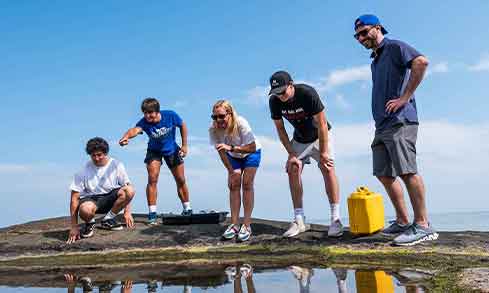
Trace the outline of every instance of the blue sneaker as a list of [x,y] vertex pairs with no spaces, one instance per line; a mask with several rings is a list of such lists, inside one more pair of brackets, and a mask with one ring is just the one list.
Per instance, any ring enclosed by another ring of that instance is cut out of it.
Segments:
[[149,213],[148,214],[148,219],[147,224],[150,225],[156,225],[157,223],[157,213],[155,212],[151,212]]
[[405,232],[398,236],[393,240],[393,245],[404,246],[411,246],[420,243],[424,241],[436,240],[439,235],[430,225],[426,228],[419,225],[414,222]]
[[385,228],[381,231],[381,234],[388,236],[395,236],[399,234],[403,233],[412,225],[408,224],[404,225],[399,224],[396,220],[391,220],[393,221],[389,221],[389,226]]

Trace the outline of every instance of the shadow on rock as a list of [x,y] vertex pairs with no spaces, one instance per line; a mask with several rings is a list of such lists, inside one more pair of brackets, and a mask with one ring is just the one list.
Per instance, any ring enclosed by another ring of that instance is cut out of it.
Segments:
[[65,241],[67,240],[69,233],[69,229],[65,230],[57,231],[52,231],[44,232],[42,233],[43,237],[48,238],[59,240],[64,242]]

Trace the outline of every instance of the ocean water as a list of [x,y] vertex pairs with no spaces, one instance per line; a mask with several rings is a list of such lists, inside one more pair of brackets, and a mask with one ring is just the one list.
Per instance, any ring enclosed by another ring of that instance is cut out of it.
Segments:
[[[439,213],[428,214],[430,223],[436,230],[441,231],[489,231],[489,211],[476,211],[472,212],[461,212]],[[313,219],[309,222],[328,225],[330,220],[320,219]],[[342,222],[346,225],[350,224],[349,223],[348,217],[342,217]],[[395,216],[386,216],[386,221],[395,219]]]

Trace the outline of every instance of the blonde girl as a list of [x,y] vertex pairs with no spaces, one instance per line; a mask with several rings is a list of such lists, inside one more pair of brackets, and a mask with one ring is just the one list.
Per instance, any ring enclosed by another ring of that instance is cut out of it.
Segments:
[[[246,119],[238,115],[231,104],[226,100],[219,100],[213,105],[211,117],[213,121],[209,131],[210,143],[215,147],[224,166],[228,172],[228,185],[230,192],[231,223],[224,232],[222,236],[226,240],[234,239],[236,236],[238,241],[247,241],[251,236],[251,218],[254,202],[254,178],[261,159],[261,147]],[[244,215],[243,224],[239,227],[239,219],[241,200],[243,204]]]

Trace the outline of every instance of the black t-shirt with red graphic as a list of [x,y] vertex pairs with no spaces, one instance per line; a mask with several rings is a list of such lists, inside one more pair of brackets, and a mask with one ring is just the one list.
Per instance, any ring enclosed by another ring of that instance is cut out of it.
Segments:
[[[294,84],[295,92],[294,96],[284,103],[277,96],[272,96],[269,100],[269,105],[271,113],[271,118],[274,120],[282,119],[282,116],[293,125],[294,129],[293,139],[298,142],[303,143],[311,143],[318,139],[318,130],[317,125],[313,118],[313,116],[324,110],[324,106],[320,99],[318,94],[313,87],[303,84]],[[328,121],[328,129],[332,128]]]

